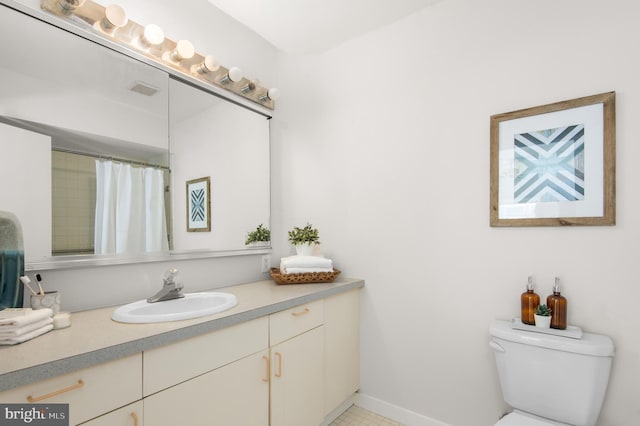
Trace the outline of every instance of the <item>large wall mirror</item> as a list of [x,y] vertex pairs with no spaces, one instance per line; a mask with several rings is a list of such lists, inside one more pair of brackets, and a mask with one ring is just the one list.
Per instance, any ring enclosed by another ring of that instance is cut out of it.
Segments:
[[[16,213],[22,225],[27,269],[41,269],[93,264],[155,260],[177,253],[188,257],[190,253],[220,255],[232,251],[236,254],[251,253],[244,246],[245,234],[260,224],[269,224],[269,118],[172,76],[168,72],[14,10],[0,4],[0,37],[13,42],[0,44],[0,153],[0,209]],[[211,179],[211,231],[197,233],[187,232],[186,181],[205,176]]]

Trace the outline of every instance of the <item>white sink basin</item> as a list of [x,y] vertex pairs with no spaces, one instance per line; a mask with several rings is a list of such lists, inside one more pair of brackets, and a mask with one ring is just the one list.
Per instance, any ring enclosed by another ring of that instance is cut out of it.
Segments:
[[222,312],[231,308],[237,304],[236,296],[232,294],[216,292],[204,292],[200,293],[188,293],[182,298],[152,303],[148,303],[145,299],[115,309],[111,317],[115,321],[126,323],[151,323],[182,320],[196,318]]

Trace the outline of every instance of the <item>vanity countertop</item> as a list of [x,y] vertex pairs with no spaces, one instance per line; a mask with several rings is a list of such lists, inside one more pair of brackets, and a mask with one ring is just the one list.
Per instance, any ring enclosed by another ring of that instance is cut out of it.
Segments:
[[13,346],[0,346],[0,392],[9,389],[123,357],[213,331],[357,288],[364,287],[364,281],[359,279],[340,278],[333,283],[325,284],[276,285],[271,279],[210,290],[231,293],[237,297],[238,304],[233,308],[218,314],[183,321],[143,324],[125,324],[110,320],[114,307],[103,308],[71,314],[72,324],[70,328],[55,330],[27,342]]

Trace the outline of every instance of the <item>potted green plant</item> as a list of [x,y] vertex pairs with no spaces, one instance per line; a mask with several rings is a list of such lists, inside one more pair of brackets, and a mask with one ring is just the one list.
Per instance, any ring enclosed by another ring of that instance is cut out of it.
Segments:
[[549,328],[550,326],[552,311],[546,304],[538,305],[534,314],[535,320],[535,326],[543,328]]
[[270,241],[270,229],[260,224],[255,230],[248,233],[246,238],[245,245],[262,246],[267,246]]
[[295,227],[290,231],[288,233],[289,241],[296,249],[296,253],[299,255],[312,255],[314,246],[320,243],[319,240],[319,234],[317,229],[313,228],[311,224],[308,223],[304,228]]

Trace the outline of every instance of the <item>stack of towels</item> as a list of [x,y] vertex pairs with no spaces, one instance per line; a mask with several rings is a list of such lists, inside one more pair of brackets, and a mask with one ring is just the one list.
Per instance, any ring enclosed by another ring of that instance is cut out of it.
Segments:
[[333,272],[333,267],[332,260],[321,256],[301,256],[296,255],[292,256],[281,258],[280,268],[281,274],[289,274],[313,272]]
[[13,345],[27,341],[48,332],[53,329],[52,309],[47,308],[34,310],[30,309],[7,309],[0,312],[0,345]]

